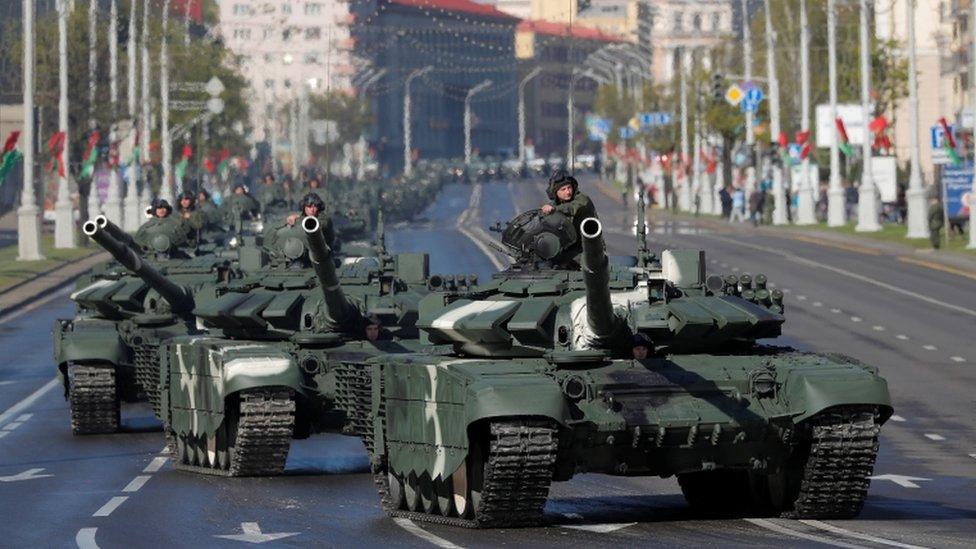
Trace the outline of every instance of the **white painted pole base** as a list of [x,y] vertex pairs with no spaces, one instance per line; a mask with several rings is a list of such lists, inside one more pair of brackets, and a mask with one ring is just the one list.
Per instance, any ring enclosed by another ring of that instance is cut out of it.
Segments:
[[87,203],[87,206],[89,219],[93,219],[102,212],[98,197],[98,193],[95,182],[93,180],[90,187]]
[[128,174],[127,192],[123,204],[123,229],[127,232],[135,232],[140,225],[143,218],[140,209],[140,201],[136,184],[137,176],[137,171],[132,164],[127,168]]
[[810,225],[816,223],[815,203],[813,190],[807,186],[798,191],[798,199],[795,225]]
[[828,219],[827,221],[828,227],[838,227],[843,226],[847,223],[846,214],[845,193],[842,188],[838,188],[828,190]]
[[788,223],[787,211],[788,207],[783,180],[783,171],[778,167],[773,167],[773,184],[774,200],[773,225],[784,225]]
[[60,249],[68,249],[76,247],[75,233],[75,224],[73,207],[70,197],[69,184],[66,178],[59,178],[58,190],[58,194],[55,206],[55,248]]
[[859,189],[858,212],[858,222],[855,228],[855,232],[876,232],[882,230],[878,220],[879,211],[878,198],[873,187],[869,188],[863,186]]
[[930,234],[926,217],[927,212],[925,196],[927,192],[923,189],[910,189],[906,192],[907,210],[907,238],[928,238]]
[[40,242],[40,228],[39,209],[33,204],[18,207],[18,260],[23,261],[31,261],[45,259],[41,253]]
[[110,175],[110,181],[108,193],[105,204],[103,206],[103,210],[108,220],[120,227],[123,221],[122,216],[121,185],[120,178],[117,170],[113,168]]

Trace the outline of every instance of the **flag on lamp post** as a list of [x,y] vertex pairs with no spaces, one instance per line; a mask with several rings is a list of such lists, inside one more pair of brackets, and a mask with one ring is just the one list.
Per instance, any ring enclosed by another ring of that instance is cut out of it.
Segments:
[[20,131],[14,130],[8,136],[0,153],[0,184],[1,186],[7,174],[22,156],[20,152],[16,149],[16,144],[20,135]]

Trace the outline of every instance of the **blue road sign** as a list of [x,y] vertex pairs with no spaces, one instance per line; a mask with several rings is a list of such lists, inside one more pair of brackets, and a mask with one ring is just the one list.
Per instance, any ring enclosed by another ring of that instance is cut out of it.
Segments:
[[661,111],[645,113],[639,113],[637,116],[639,124],[642,129],[670,125],[672,117],[670,113]]
[[761,88],[757,87],[752,87],[747,90],[745,100],[752,103],[758,103],[762,102],[765,97],[763,92]]
[[743,112],[750,113],[754,113],[758,111],[760,102],[758,101],[753,101],[747,98],[740,103],[740,107]]
[[627,126],[619,128],[619,135],[621,139],[628,139],[634,136],[636,132],[631,128]]

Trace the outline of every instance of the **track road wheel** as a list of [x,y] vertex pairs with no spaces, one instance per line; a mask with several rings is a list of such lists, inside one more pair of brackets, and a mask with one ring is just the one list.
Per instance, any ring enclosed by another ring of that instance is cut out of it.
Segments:
[[454,498],[454,492],[450,476],[446,479],[440,479],[434,482],[434,495],[436,499],[437,508],[442,516],[450,517],[455,515]]
[[471,503],[468,482],[468,460],[466,459],[456,471],[451,476],[451,485],[453,505],[456,515],[462,518],[470,518],[473,514],[473,506]]
[[114,365],[108,364],[84,365],[69,363],[67,369],[70,413],[72,430],[74,435],[115,433],[119,430],[121,409],[116,373]]
[[407,509],[413,511],[421,511],[421,501],[419,484],[419,480],[413,472],[409,474],[404,476],[404,482],[403,482],[406,505]]
[[434,484],[429,475],[426,473],[421,477],[419,479],[419,493],[421,508],[425,513],[434,514],[437,512],[437,500],[435,496]]
[[404,487],[404,484],[399,477],[392,472],[387,472],[387,480],[390,505],[390,510],[398,510],[406,508],[406,499]]

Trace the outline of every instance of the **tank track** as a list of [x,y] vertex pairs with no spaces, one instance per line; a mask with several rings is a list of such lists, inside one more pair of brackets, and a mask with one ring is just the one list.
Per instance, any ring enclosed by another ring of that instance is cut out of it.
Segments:
[[374,454],[373,417],[371,412],[372,406],[372,382],[370,370],[361,365],[351,364],[343,364],[335,370],[337,376],[336,399],[336,405],[345,412],[347,424],[344,428],[344,432],[360,437],[370,455]]
[[557,427],[548,421],[493,421],[490,426],[490,443],[481,498],[473,519],[449,517],[421,512],[392,509],[387,481],[375,477],[387,475],[373,475],[385,507],[391,516],[433,523],[470,528],[494,528],[534,526],[542,523],[544,506],[548,497],[558,445]]
[[115,367],[110,365],[95,366],[68,364],[69,388],[69,405],[72,431],[74,435],[115,433],[120,429],[120,400],[118,394]]
[[159,344],[143,343],[134,348],[135,377],[140,389],[145,393],[157,417],[160,415],[160,369],[158,352]]
[[230,464],[224,468],[210,464],[191,464],[186,456],[179,454],[173,463],[176,469],[205,474],[231,477],[280,475],[284,470],[294,430],[296,405],[292,391],[283,389],[257,389],[242,392],[240,396],[240,413],[233,445],[228,451]]
[[854,518],[860,513],[868,490],[879,446],[878,438],[880,429],[876,409],[860,407],[841,407],[825,412],[814,419],[811,426],[812,442],[801,480],[799,493],[792,510],[781,514],[785,518],[801,519],[824,518]]

